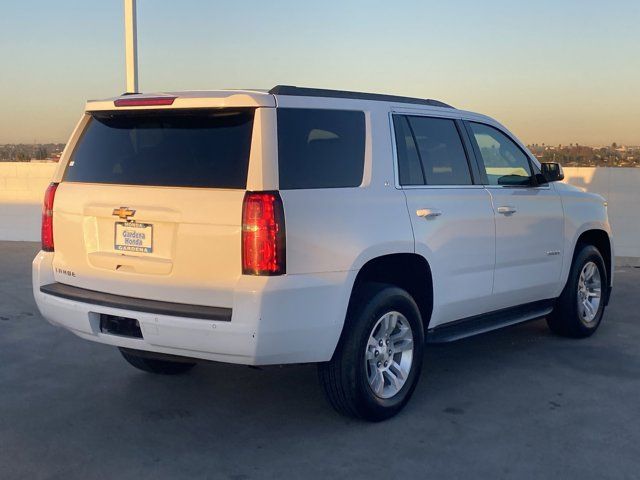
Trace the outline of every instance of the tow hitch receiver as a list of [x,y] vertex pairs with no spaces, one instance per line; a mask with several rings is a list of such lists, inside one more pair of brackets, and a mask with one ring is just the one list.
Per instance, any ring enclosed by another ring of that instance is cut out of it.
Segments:
[[124,317],[104,314],[100,314],[100,331],[103,333],[134,338],[143,338],[138,320]]

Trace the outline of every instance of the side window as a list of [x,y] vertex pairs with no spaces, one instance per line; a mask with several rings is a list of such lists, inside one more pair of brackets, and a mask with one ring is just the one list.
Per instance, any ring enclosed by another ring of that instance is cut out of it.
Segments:
[[466,155],[455,121],[450,119],[423,117],[407,117],[418,149],[418,154],[422,164],[427,185],[468,185],[473,184]]
[[413,136],[406,117],[404,116],[394,115],[393,118],[395,133],[400,184],[405,186],[418,185],[425,185],[424,175]]
[[362,183],[364,167],[365,137],[365,117],[362,111],[312,109],[278,108],[277,112],[279,185],[281,189],[303,189],[357,187]]
[[489,185],[520,186],[530,185],[532,173],[528,158],[524,153],[515,143],[499,130],[484,124],[469,122],[478,149],[482,158]]

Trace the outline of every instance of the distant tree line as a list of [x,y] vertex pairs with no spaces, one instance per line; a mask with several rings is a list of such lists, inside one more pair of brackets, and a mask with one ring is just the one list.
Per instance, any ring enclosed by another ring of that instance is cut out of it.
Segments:
[[568,167],[640,167],[640,147],[632,147],[620,146],[614,142],[610,146],[602,147],[591,147],[577,144],[550,146],[543,144],[533,144],[528,146],[531,152],[542,162],[556,162]]
[[48,144],[10,144],[0,145],[0,161],[11,162],[27,162],[33,159],[38,160],[52,159],[59,155],[62,151],[65,145],[61,144],[50,143]]

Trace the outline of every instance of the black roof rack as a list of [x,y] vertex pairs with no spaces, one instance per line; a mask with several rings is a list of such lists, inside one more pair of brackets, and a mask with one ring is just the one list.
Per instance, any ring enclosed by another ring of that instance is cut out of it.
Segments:
[[339,90],[321,89],[291,86],[287,85],[278,85],[269,90],[270,94],[278,95],[299,96],[316,97],[339,98],[379,101],[405,103],[426,105],[438,107],[451,108],[455,108],[445,103],[437,100],[381,94],[357,92]]

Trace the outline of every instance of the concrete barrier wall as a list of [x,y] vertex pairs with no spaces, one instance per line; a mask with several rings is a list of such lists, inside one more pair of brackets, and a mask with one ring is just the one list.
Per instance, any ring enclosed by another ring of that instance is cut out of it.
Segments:
[[[609,206],[609,214],[614,233],[615,249],[618,256],[640,258],[640,191],[640,168],[565,168],[565,182],[599,194],[607,199]],[[38,240],[40,236],[40,217],[43,194],[58,164],[52,163],[0,163],[0,240]]]
[[33,163],[11,162],[0,162],[0,199],[5,200],[9,199],[31,201],[35,201],[39,203],[50,180],[57,166],[57,163]]
[[41,207],[45,191],[57,166],[57,163],[33,163],[11,162],[0,162],[0,240],[39,240],[40,236]]
[[574,167],[576,168],[565,168],[565,182],[601,195],[608,201],[608,212],[614,236],[614,244],[616,256],[640,258],[640,168]]

